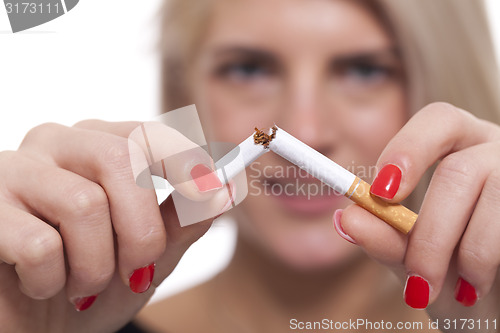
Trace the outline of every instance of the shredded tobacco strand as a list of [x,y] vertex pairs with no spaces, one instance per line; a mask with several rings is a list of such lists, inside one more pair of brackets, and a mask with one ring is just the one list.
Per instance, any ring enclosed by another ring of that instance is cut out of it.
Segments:
[[269,148],[269,144],[276,136],[277,127],[273,125],[271,135],[267,134],[261,130],[259,130],[256,126],[255,128],[255,132],[253,137],[254,139],[255,144],[260,144],[264,146],[267,150]]

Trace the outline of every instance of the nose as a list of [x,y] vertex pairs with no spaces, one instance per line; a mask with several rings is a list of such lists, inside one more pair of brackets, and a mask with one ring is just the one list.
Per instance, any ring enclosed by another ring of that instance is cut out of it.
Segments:
[[311,66],[298,67],[287,77],[285,93],[283,97],[282,109],[277,124],[287,131],[291,133],[300,140],[317,150],[326,155],[331,154],[335,149],[338,143],[338,132],[336,131],[335,116],[333,110],[329,110],[323,91],[322,73]]

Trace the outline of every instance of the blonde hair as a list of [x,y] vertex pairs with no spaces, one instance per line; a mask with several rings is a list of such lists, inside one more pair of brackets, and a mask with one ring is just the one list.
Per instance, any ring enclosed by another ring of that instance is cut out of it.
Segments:
[[[404,65],[410,113],[414,113],[427,104],[437,101],[444,101],[469,111],[480,118],[500,123],[500,103],[498,73],[493,44],[488,25],[483,0],[358,0],[372,10],[394,37]],[[162,29],[161,46],[163,57],[162,74],[163,108],[164,112],[193,103],[189,94],[188,67],[196,52],[196,46],[203,37],[204,32],[209,23],[210,12],[216,0],[167,0],[162,10]],[[419,205],[431,176],[429,172],[414,193],[411,205],[415,209]]]
[[493,45],[483,1],[453,0],[379,0],[380,5],[387,13],[405,65],[411,110],[415,112],[427,104],[436,101],[444,101],[469,111],[481,118],[499,123],[500,119],[499,74]]
[[162,57],[161,72],[162,111],[167,112],[193,103],[189,93],[188,77],[189,73],[189,64],[195,55],[198,43],[203,37],[204,30],[209,24],[211,5],[216,0],[165,0],[160,12],[161,19],[160,48]]

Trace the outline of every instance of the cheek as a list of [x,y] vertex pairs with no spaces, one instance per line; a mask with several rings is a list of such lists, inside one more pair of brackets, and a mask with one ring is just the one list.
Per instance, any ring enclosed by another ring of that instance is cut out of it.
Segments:
[[[243,138],[237,133],[249,133],[249,129],[245,130],[241,124],[244,122],[235,121],[235,112],[230,111],[235,110],[237,106],[234,100],[230,98],[217,86],[214,87],[202,81],[197,86],[195,94],[195,103],[201,108],[200,116],[205,124],[209,126],[209,133],[205,134],[211,134],[211,140],[216,141],[232,142],[236,144]],[[239,113],[236,118],[240,118]]]
[[397,91],[391,98],[387,98],[383,103],[376,104],[360,108],[354,111],[349,127],[349,137],[356,147],[356,151],[362,156],[364,160],[372,160],[373,164],[387,144],[396,134],[402,127],[408,118],[404,96],[402,91]]

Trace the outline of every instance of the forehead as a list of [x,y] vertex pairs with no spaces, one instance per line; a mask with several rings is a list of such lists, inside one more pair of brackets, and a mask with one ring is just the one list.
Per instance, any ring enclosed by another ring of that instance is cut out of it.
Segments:
[[391,46],[391,39],[375,16],[357,1],[349,0],[216,0],[211,23],[206,36],[207,43],[212,45],[219,46],[230,44],[249,44],[287,52],[323,49],[332,49],[339,52],[350,52]]

